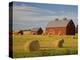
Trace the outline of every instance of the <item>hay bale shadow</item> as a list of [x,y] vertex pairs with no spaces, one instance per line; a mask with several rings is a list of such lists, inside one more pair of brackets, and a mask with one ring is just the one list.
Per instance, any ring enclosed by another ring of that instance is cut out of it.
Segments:
[[64,39],[61,39],[58,44],[58,47],[62,48],[64,43]]

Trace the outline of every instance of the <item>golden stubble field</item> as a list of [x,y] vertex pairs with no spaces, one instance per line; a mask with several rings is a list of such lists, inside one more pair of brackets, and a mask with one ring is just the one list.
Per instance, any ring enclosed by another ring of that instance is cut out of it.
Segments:
[[[44,56],[48,56],[63,55],[68,55],[77,54],[78,52],[78,34],[74,35],[76,36],[66,35],[62,36],[64,35],[60,36],[54,35],[29,35],[23,34],[25,35],[13,35],[13,56],[14,58],[23,57],[29,57]],[[36,49],[36,51],[30,51],[30,44],[33,40],[34,42],[36,39],[39,43],[39,48]],[[61,48],[58,46],[59,42],[58,44],[59,40],[60,40],[63,39],[64,40],[63,47]]]

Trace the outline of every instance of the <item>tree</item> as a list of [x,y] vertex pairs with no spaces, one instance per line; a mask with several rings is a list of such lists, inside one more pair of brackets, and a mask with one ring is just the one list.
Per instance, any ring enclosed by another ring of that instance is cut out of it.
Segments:
[[21,30],[17,33],[23,35],[23,30]]

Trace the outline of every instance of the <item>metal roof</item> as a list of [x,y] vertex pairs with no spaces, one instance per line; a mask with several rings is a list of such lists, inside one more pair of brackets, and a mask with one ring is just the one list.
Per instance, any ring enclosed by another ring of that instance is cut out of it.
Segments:
[[71,20],[53,20],[55,21],[50,21],[47,26],[48,27],[66,27],[67,25]]

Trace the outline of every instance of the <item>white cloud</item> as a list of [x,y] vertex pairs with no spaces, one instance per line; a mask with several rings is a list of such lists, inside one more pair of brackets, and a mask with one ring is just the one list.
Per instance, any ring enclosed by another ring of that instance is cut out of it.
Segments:
[[[30,7],[30,6],[15,6],[13,7],[13,19],[16,20],[17,22],[18,20],[21,21],[22,20],[22,21],[25,21],[25,20],[36,20],[39,19],[39,20],[42,20],[43,19],[43,20],[46,19],[46,17],[49,18],[48,16],[50,16],[50,15],[52,16],[55,15],[56,12],[45,9],[42,9],[37,7]],[[45,17],[45,16],[47,16]]]
[[[67,12],[63,10],[64,11],[59,11],[57,12],[45,9],[40,8],[38,7],[24,6],[14,6],[13,9],[13,16],[14,20],[23,20],[21,21],[27,20],[31,20],[32,19],[33,20],[40,19],[40,20],[49,18],[53,17],[54,19],[54,16],[60,17],[61,16],[67,16],[69,18],[70,17],[74,18],[74,12]],[[57,15],[56,16],[56,14],[57,14]],[[58,14],[59,14],[59,15],[58,16]]]
[[[36,13],[39,14],[45,13],[50,14],[55,14],[55,12],[49,10],[36,7],[26,6],[14,6],[13,10],[16,15],[17,11],[18,13],[22,13],[20,12],[25,13],[23,12],[28,13],[36,14]],[[26,15],[28,15],[27,13]],[[31,14],[29,14],[29,15],[30,15]]]
[[[38,7],[24,6],[14,6],[13,9],[13,23],[17,22],[21,23],[26,23],[24,25],[28,23],[34,23],[39,22],[37,24],[40,22],[44,22],[42,23],[47,22],[53,20],[56,18],[62,19],[62,18],[66,17],[70,19],[74,19],[72,20],[76,23],[74,24],[77,24],[77,20],[76,22],[74,21],[78,18],[76,17],[74,17],[74,12],[66,12],[63,10],[64,11],[59,11],[57,12],[45,9],[40,8]],[[24,24],[20,24],[22,25]]]

